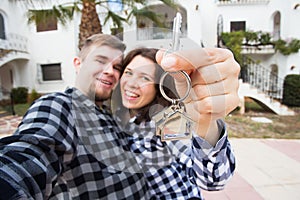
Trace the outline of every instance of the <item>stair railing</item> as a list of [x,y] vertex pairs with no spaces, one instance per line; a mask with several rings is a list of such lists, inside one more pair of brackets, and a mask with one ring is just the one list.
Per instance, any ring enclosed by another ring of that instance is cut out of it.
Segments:
[[275,99],[281,101],[283,93],[283,87],[284,79],[278,77],[277,73],[274,73],[272,70],[268,69],[252,60],[251,58],[244,56],[243,57],[243,64],[242,62],[241,67],[240,78],[244,81],[242,82],[248,83],[252,86],[256,88],[260,91],[269,96],[271,100]]

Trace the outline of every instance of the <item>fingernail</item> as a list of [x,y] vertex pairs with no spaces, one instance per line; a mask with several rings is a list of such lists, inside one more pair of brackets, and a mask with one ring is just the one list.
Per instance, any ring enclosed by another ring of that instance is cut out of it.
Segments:
[[172,56],[167,56],[163,58],[161,64],[163,66],[167,67],[174,66],[176,63],[176,58]]

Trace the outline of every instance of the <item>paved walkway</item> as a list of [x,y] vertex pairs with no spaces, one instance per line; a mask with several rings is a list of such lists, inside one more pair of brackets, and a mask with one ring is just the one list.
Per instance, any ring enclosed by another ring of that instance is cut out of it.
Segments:
[[[211,192],[203,191],[206,200],[300,200],[300,140],[268,139],[243,139],[231,138],[230,140],[235,152],[237,165],[236,171],[233,177],[224,190],[215,192]],[[0,118],[0,137],[2,137],[13,132],[21,119],[21,117],[13,116],[7,116]]]
[[7,115],[9,116],[4,116],[0,118],[0,137],[4,137],[4,136],[12,134],[15,130],[20,122],[22,118],[23,117],[17,116]]
[[234,176],[223,191],[213,192],[203,192],[207,200],[300,200],[300,140],[266,139],[238,139],[232,138],[231,142],[235,152],[237,164],[236,172]]

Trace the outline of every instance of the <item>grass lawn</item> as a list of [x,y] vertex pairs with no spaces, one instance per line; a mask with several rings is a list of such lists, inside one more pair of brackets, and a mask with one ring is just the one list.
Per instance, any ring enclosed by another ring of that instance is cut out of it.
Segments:
[[[29,107],[31,105],[27,103],[28,104],[15,104],[13,107],[14,110],[16,115],[21,116],[23,116]],[[0,111],[5,111],[11,114],[12,112],[12,107],[10,106],[0,106]]]
[[[297,113],[293,116],[280,116],[266,110],[254,102],[246,102],[246,110],[245,114],[241,115],[236,112],[234,112],[226,117],[225,120],[227,125],[228,131],[230,137],[245,138],[268,138],[291,139],[300,139],[300,108],[296,108],[292,109]],[[265,123],[253,121],[251,117],[264,117],[272,121],[272,123]]]

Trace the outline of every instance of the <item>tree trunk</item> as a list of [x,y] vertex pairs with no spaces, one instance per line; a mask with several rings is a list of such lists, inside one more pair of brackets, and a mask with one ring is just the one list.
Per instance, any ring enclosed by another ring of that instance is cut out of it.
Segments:
[[83,0],[83,8],[81,14],[81,19],[79,37],[79,41],[78,48],[80,49],[82,46],[85,40],[90,36],[97,33],[102,33],[102,27],[97,13],[96,8],[95,0]]

